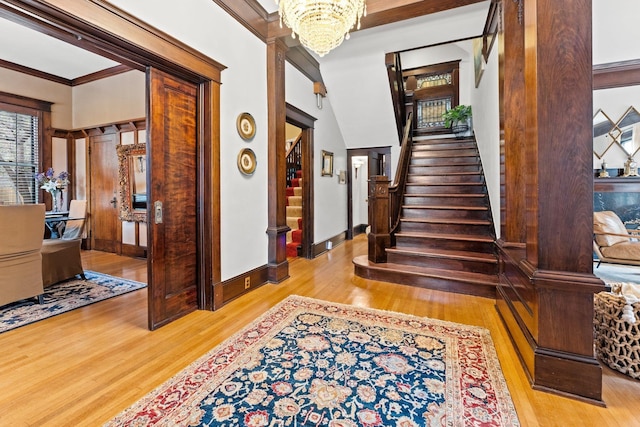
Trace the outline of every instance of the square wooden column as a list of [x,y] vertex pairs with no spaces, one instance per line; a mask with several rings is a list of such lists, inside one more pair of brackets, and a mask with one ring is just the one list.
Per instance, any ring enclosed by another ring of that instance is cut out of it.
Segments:
[[286,44],[279,39],[269,39],[267,43],[267,89],[268,111],[268,210],[268,226],[267,230],[268,240],[268,273],[269,281],[277,283],[289,277],[286,253],[286,234],[290,229],[286,224],[286,197],[285,130],[286,112],[285,89],[285,56],[287,49]]

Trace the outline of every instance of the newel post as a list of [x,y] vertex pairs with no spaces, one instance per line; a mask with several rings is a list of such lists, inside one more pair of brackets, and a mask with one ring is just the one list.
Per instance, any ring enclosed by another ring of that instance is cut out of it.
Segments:
[[390,247],[390,234],[389,193],[389,179],[385,176],[370,176],[369,182],[368,201],[368,212],[370,231],[368,238],[368,260],[375,263],[382,263],[386,262],[386,248]]

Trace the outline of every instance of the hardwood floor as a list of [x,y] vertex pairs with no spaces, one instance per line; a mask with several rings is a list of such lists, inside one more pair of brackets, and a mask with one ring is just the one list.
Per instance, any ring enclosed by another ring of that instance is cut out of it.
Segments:
[[[359,236],[352,242],[347,242],[313,260],[295,258],[290,265],[291,278],[278,285],[265,285],[213,312],[198,311],[153,332],[147,330],[147,290],[137,291],[38,322],[0,335],[0,426],[95,426],[104,423],[288,295],[295,294],[360,306],[396,311],[485,327],[490,330],[522,426],[640,426],[640,382],[604,367],[604,397],[607,409],[531,389],[491,299],[435,291],[362,279],[353,275],[352,259],[367,252],[365,236]],[[146,280],[146,261],[89,251],[83,255],[84,268],[141,281]]]

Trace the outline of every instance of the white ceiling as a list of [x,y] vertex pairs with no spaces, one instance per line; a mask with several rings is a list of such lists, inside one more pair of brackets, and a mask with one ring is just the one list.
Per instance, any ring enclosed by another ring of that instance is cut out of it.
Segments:
[[26,27],[4,19],[0,17],[0,34],[11,34],[11,43],[1,43],[0,48],[0,59],[45,72],[68,79],[73,79],[118,65],[118,63]]

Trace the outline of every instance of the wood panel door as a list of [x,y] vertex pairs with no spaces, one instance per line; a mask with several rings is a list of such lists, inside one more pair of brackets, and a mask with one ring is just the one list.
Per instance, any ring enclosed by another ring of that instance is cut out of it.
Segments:
[[198,188],[198,86],[151,68],[147,73],[149,94],[147,115],[149,134],[147,147],[149,169],[148,182],[149,207],[148,242],[149,329],[155,329],[198,308],[197,294],[199,277],[197,192]]
[[118,161],[116,149],[118,138],[118,134],[112,134],[89,137],[90,186],[91,190],[90,213],[90,227],[91,249],[96,250],[121,254],[121,221],[119,220],[117,200],[118,182]]

